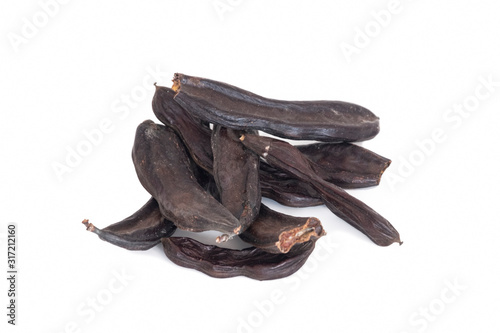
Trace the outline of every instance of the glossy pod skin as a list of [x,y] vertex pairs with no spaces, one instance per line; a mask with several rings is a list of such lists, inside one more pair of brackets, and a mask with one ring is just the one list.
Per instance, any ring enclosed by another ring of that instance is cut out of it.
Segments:
[[260,157],[252,151],[247,149],[239,140],[240,132],[220,126],[215,125],[212,134],[211,143],[214,161],[213,162],[213,174],[222,205],[228,209],[235,217],[239,219],[241,228],[238,233],[240,233],[247,229],[250,225],[258,216],[261,202],[261,195],[259,179],[259,165]]
[[[383,173],[389,166],[392,161],[365,148],[349,143],[315,143],[311,144],[294,146],[309,160],[313,162],[311,166],[316,174],[323,179],[345,189],[364,188],[379,185]],[[261,162],[260,173],[262,195],[289,207],[306,207],[322,205],[323,201],[318,193],[311,185],[275,168],[264,162]]]
[[174,100],[175,92],[169,88],[155,85],[156,89],[153,98],[152,105],[153,111],[157,118],[165,125],[171,128],[177,133],[184,143],[189,152],[192,159],[203,169],[211,173],[213,168],[213,157],[211,145],[211,129],[188,113],[179,105]]
[[206,245],[187,237],[171,237],[162,239],[163,248],[166,255],[172,262],[180,266],[197,270],[215,278],[226,278],[238,276],[244,276],[258,280],[271,280],[285,277],[294,273],[303,266],[309,256],[314,251],[315,243],[313,240],[297,245],[297,249],[293,251],[293,253],[281,254],[270,253],[254,247],[241,250],[235,250],[223,248],[212,245]]
[[160,212],[158,204],[153,197],[148,202],[135,213],[121,221],[110,225],[103,229],[99,229],[87,220],[83,221],[88,230],[98,235],[101,239],[110,243],[129,250],[147,250],[160,243],[161,238],[168,237],[172,235],[176,229],[175,225],[163,217]]
[[313,144],[296,146],[299,151],[311,161],[314,162],[312,166],[316,174],[323,179],[345,189],[362,188],[379,185],[382,175],[391,163],[391,160],[377,154],[367,149],[351,143],[317,143]]
[[401,244],[399,233],[387,220],[364,203],[348,194],[348,193],[339,187],[324,180],[315,173],[312,166],[314,163],[307,159],[298,149],[287,142],[273,138],[257,136],[248,134],[240,138],[244,145],[266,159],[267,162],[273,166],[287,172],[293,176],[312,185],[321,197],[326,205],[333,213],[359,230],[367,236],[376,244],[382,246],[387,246],[396,242]]
[[289,207],[309,207],[323,205],[323,201],[318,193],[310,184],[282,172],[263,161],[260,164],[261,195]]
[[313,217],[298,217],[285,214],[275,211],[262,204],[258,218],[253,222],[247,230],[239,235],[240,238],[251,245],[271,253],[286,253],[295,249],[295,245],[310,241],[312,239],[317,239],[326,234],[319,220]]
[[260,130],[283,138],[301,140],[313,140],[329,142],[350,141],[361,141],[371,139],[379,133],[379,118],[370,111],[363,107],[355,104],[338,101],[285,101],[265,98],[234,86],[221,82],[177,73],[174,77],[173,89],[176,93],[174,100],[181,105],[184,109],[202,120],[230,128],[242,130],[251,129]]
[[194,174],[192,163],[185,150],[182,142],[172,129],[155,123],[150,120],[146,120],[138,126],[132,152],[132,157],[138,178],[143,186],[158,202],[160,210],[163,216],[171,221],[180,229],[189,231],[198,232],[212,230],[219,231],[230,235],[237,234],[240,227],[240,221],[200,186]]

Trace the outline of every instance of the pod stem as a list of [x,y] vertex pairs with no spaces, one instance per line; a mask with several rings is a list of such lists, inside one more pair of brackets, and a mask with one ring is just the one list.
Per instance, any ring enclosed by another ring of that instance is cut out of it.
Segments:
[[88,231],[96,233],[97,232],[95,231],[99,229],[97,228],[91,223],[90,223],[88,219],[84,219],[82,222],[86,227],[86,231],[87,229]]
[[226,242],[231,239],[236,235],[234,234],[223,234],[221,235],[216,237],[216,243],[221,243]]

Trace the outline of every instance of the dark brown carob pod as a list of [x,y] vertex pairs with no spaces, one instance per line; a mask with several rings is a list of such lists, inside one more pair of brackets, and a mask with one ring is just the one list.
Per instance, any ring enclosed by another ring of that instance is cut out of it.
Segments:
[[333,213],[359,230],[367,236],[376,244],[382,246],[387,246],[395,242],[402,244],[399,234],[395,228],[383,217],[361,201],[353,197],[339,187],[324,180],[315,173],[311,164],[313,163],[305,157],[298,149],[287,142],[281,140],[253,135],[248,134],[240,138],[244,145],[258,154],[273,166],[287,172],[291,175],[303,181],[310,183],[321,196],[325,204]]
[[212,230],[219,231],[231,236],[238,233],[240,226],[239,220],[234,216],[214,198],[201,187],[193,173],[193,168],[182,142],[173,130],[150,120],[146,120],[138,126],[132,152],[133,161],[139,180],[146,190],[157,200],[162,214],[179,228],[188,231],[198,232]]
[[180,266],[197,270],[215,278],[226,278],[238,276],[244,276],[258,280],[271,280],[285,277],[294,273],[303,266],[307,259],[314,249],[315,245],[315,241],[311,240],[305,243],[298,244],[292,253],[270,253],[256,247],[252,247],[241,250],[236,250],[223,248],[212,245],[207,245],[187,237],[171,237],[162,239],[163,248],[166,255],[172,262]]
[[[242,133],[237,131],[220,126],[214,125],[212,133],[212,148],[214,160],[213,165],[213,174],[220,197],[220,201],[235,217],[239,219],[241,228],[239,233],[243,232],[256,218],[259,212],[261,201],[261,194],[259,180],[259,165],[260,157],[252,151],[248,149],[240,142],[239,137]],[[252,134],[257,134],[253,130]]]
[[296,146],[299,151],[306,157],[313,162],[312,166],[316,174],[323,179],[343,188],[361,188],[379,185],[383,172],[389,167],[391,160],[377,154],[367,149],[351,143],[315,143],[313,144]]
[[300,217],[284,214],[273,210],[262,204],[258,217],[250,226],[247,230],[239,235],[240,238],[251,245],[259,248],[271,253],[288,253],[295,245],[319,238],[326,234],[319,220],[313,217]]
[[323,201],[318,193],[310,184],[293,177],[286,173],[282,172],[277,169],[270,166],[265,162],[261,160],[260,167],[260,180],[262,196],[266,197],[286,206],[293,207],[307,207],[323,205]]
[[156,89],[152,102],[153,111],[156,116],[162,123],[171,128],[177,133],[184,143],[189,152],[192,159],[202,168],[211,173],[212,171],[213,158],[210,139],[211,135],[210,128],[184,110],[174,99],[175,92],[169,88],[155,85]]
[[284,138],[302,140],[313,140],[330,142],[341,141],[361,141],[371,139],[379,133],[379,118],[365,108],[355,104],[338,101],[285,101],[265,98],[234,86],[222,82],[176,73],[173,80],[173,89],[176,93],[174,99],[186,110],[202,120],[227,127],[242,130],[251,129],[260,130]]
[[110,243],[129,250],[147,250],[159,243],[162,238],[171,236],[176,229],[175,225],[166,219],[161,215],[157,201],[152,198],[135,213],[121,221],[110,225],[103,229],[100,229],[96,227],[86,219],[82,222],[87,228],[90,231],[97,234],[101,239]]

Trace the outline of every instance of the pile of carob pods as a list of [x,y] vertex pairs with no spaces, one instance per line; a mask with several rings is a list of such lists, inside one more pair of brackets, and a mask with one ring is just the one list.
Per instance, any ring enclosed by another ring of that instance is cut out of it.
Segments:
[[[384,246],[401,242],[398,232],[387,220],[361,201],[348,194],[344,189],[361,188],[378,185],[383,172],[391,164],[390,160],[352,143],[371,139],[379,133],[379,118],[365,108],[355,104],[337,101],[286,101],[265,98],[229,84],[207,79],[175,73],[173,88],[157,86],[152,103],[154,113],[162,125],[147,119],[138,126],[132,153],[132,158],[139,180],[152,197],[133,215],[101,230],[87,220],[83,221],[89,231],[96,233],[101,239],[129,250],[147,250],[161,242],[167,257],[176,264],[198,270],[210,276],[220,278],[243,276],[260,280],[269,280],[290,276],[302,266],[314,249],[316,240],[326,234],[318,218],[290,216],[273,210],[261,203],[261,198],[266,197],[288,207],[306,207],[324,204],[336,215],[363,233],[377,245]],[[191,238],[172,236],[176,228],[192,232],[213,231],[221,232],[215,242],[220,243],[239,236],[250,247],[238,250],[203,244]],[[293,145],[290,140],[314,140],[313,144]],[[259,135],[259,131],[272,135]]]

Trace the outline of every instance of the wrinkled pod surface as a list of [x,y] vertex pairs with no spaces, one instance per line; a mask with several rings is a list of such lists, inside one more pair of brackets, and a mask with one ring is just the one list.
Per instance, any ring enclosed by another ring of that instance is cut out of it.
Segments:
[[187,237],[171,237],[162,239],[163,248],[166,255],[173,263],[183,267],[194,269],[215,278],[226,278],[240,276],[244,276],[258,280],[271,280],[285,277],[294,273],[303,266],[307,259],[314,249],[315,242],[312,240],[308,242],[296,245],[299,247],[292,253],[270,253],[255,247],[239,250],[227,249],[212,245],[207,245]]
[[119,222],[114,223],[103,229],[96,228],[87,218],[82,222],[87,228],[87,230],[96,234],[103,240],[120,247],[130,250],[147,250],[160,243],[161,238],[168,237],[172,235],[176,229],[175,225],[163,217],[159,209],[157,201],[152,198],[135,213]]

